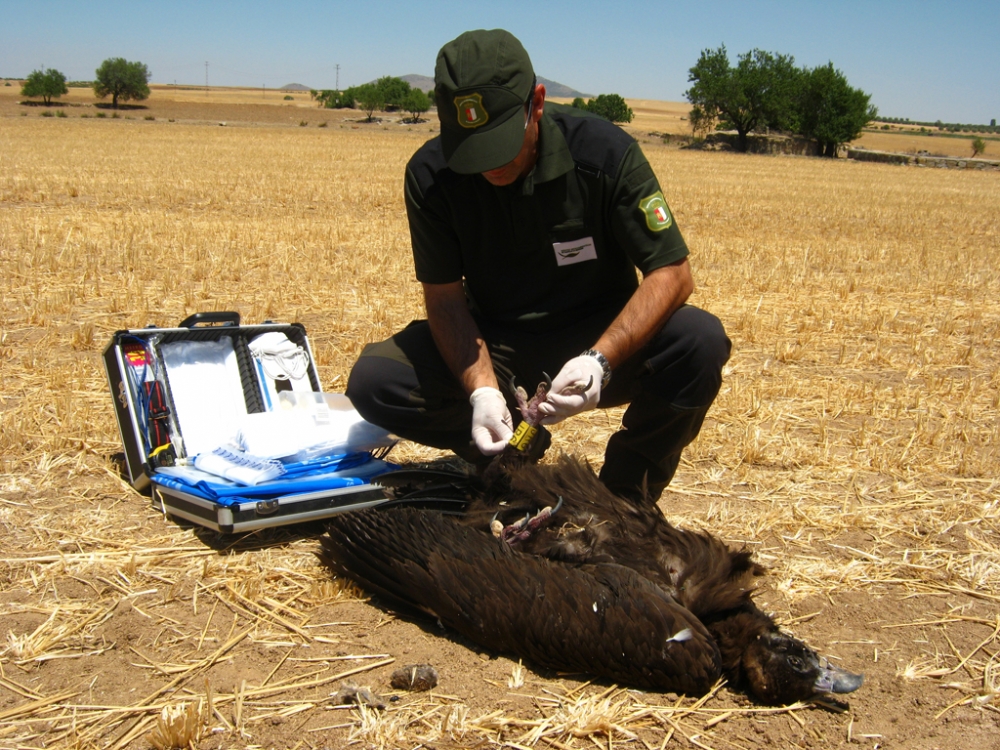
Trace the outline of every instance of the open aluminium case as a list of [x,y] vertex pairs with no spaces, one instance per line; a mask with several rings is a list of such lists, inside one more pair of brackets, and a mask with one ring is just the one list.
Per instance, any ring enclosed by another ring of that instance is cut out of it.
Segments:
[[[116,331],[103,356],[125,454],[125,478],[140,492],[150,491],[153,507],[163,513],[226,533],[238,532],[321,519],[340,512],[376,506],[388,500],[384,490],[369,480],[389,467],[367,452],[352,455],[350,477],[327,488],[291,483],[285,489],[279,481],[218,497],[169,481],[169,466],[219,437],[203,434],[217,429],[222,436],[232,428],[233,415],[265,413],[281,389],[320,393],[321,388],[305,329],[301,324],[266,323],[242,326],[237,312],[211,312],[192,315],[175,328],[153,327]],[[301,355],[301,375],[289,382],[270,379],[250,347],[256,338],[273,331],[285,335]],[[170,356],[176,356],[178,342],[195,342],[199,352],[220,353],[214,366],[170,368]],[[178,412],[173,396],[185,389],[195,397],[194,406],[187,405],[188,415]]]

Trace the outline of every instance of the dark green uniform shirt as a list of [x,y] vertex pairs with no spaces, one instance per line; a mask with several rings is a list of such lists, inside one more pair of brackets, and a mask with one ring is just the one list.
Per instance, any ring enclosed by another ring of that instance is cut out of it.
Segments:
[[655,176],[637,143],[618,126],[571,107],[547,103],[540,124],[539,158],[528,177],[508,187],[494,187],[480,175],[459,175],[448,169],[438,137],[429,141],[414,154],[406,169],[405,194],[417,279],[432,284],[464,281],[473,312],[495,321],[517,323],[534,330],[550,330],[601,309],[623,306],[637,287],[636,267],[644,274],[685,257],[689,252],[665,201]]

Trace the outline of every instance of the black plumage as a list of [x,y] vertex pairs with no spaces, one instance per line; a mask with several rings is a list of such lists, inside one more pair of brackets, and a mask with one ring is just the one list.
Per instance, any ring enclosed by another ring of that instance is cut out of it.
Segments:
[[703,694],[719,675],[719,654],[710,635],[696,618],[649,581],[628,568],[612,563],[572,566],[521,553],[489,535],[458,523],[439,512],[408,508],[397,508],[381,512],[370,511],[336,517],[322,546],[335,570],[359,582],[366,590],[391,601],[423,610],[470,640],[496,651],[520,656],[540,666],[599,675],[637,686]]
[[565,455],[550,464],[536,465],[512,449],[494,460],[481,477],[429,474],[434,489],[413,491],[409,497],[461,494],[469,502],[459,517],[423,508],[400,506],[334,516],[322,541],[322,555],[330,567],[386,601],[426,612],[450,628],[486,648],[522,657],[539,666],[596,675],[632,686],[697,695],[706,693],[720,676],[764,704],[787,704],[825,692],[849,692],[859,687],[863,678],[827,664],[807,645],[782,632],[752,601],[755,578],[765,573],[746,550],[733,550],[711,534],[678,529],[667,521],[655,503],[617,497],[603,486],[587,463]]

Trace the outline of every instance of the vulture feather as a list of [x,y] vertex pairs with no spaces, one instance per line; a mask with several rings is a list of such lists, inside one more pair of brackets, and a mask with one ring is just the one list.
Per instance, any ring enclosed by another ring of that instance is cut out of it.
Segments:
[[[784,633],[752,602],[755,578],[765,573],[746,550],[733,550],[713,535],[674,528],[653,502],[639,503],[613,495],[584,461],[563,455],[551,464],[534,464],[521,451],[509,450],[497,457],[480,477],[433,472],[414,490],[413,471],[384,477],[399,486],[400,505],[334,516],[322,541],[322,557],[334,572],[349,578],[388,603],[421,611],[478,644],[556,670],[588,673],[636,687],[696,695],[707,693],[720,676],[761,703],[780,706],[828,692],[849,693],[861,685],[863,677],[832,666],[804,643]],[[405,504],[410,500],[423,504],[438,494],[444,499],[464,496],[464,511],[457,515]],[[522,415],[535,417],[530,408],[546,395],[542,387],[530,402],[521,397]]]

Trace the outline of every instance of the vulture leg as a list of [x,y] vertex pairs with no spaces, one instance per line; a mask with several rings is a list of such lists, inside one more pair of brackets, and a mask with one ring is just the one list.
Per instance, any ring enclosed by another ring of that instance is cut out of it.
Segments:
[[720,654],[714,641],[699,620],[656,585],[631,570],[615,564],[572,566],[520,553],[492,537],[433,512],[407,508],[336,515],[329,523],[329,535],[323,538],[322,556],[336,573],[347,576],[373,594],[435,616],[443,624],[484,647],[530,660],[539,666],[587,673],[636,686],[695,695],[707,693],[721,673]]
[[551,378],[543,372],[543,380],[538,385],[534,394],[529,400],[525,389],[516,384],[513,375],[509,382],[509,388],[514,393],[522,419],[532,426],[537,426],[541,416],[538,411],[538,405],[544,402],[551,387]]
[[[505,527],[500,523],[499,538],[508,544],[514,546],[532,537],[535,532],[546,526],[563,505],[563,499],[561,495],[555,508],[546,506],[537,512],[533,517],[528,514],[522,519]],[[491,524],[495,536],[497,536],[497,528]]]

